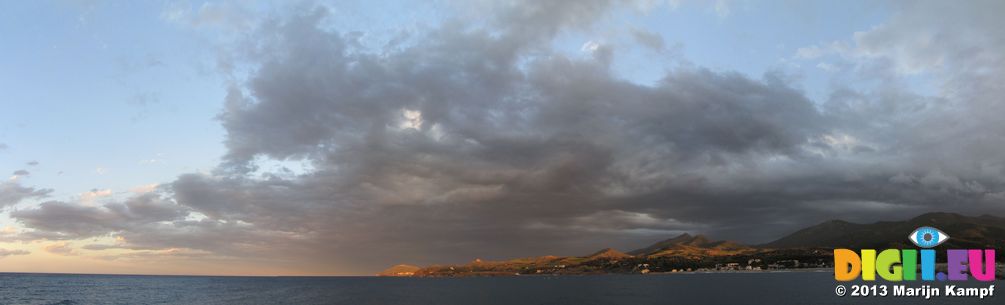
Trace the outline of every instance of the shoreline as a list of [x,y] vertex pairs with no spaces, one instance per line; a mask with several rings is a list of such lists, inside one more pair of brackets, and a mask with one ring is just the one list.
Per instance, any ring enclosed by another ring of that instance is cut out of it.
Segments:
[[816,273],[833,272],[833,268],[796,268],[794,269],[756,270],[718,270],[696,271],[668,272],[651,272],[644,274],[634,272],[632,273],[562,273],[540,274],[523,274],[492,272],[478,273],[456,274],[449,276],[376,276],[378,277],[401,278],[460,278],[483,277],[533,277],[596,276],[613,275],[636,276],[657,276],[680,275],[711,274],[755,274],[778,273]]
[[[543,274],[505,274],[507,273],[458,274],[450,276],[376,276],[379,277],[420,278],[460,278],[483,277],[548,277],[579,276],[595,276],[614,275],[637,276],[662,276],[685,275],[708,274],[754,274],[777,273],[833,273],[833,268],[829,267],[823,268],[804,268],[761,270],[715,270],[693,271],[671,272],[650,272],[645,274],[637,273],[565,273]],[[1005,280],[1005,264],[998,264],[996,271],[996,280]]]
[[718,270],[702,271],[668,272],[651,272],[647,274],[639,274],[642,275],[663,275],[686,274],[729,274],[734,273],[738,274],[761,273],[782,273],[805,272],[832,272],[834,268],[797,268],[793,269],[785,269],[763,270]]

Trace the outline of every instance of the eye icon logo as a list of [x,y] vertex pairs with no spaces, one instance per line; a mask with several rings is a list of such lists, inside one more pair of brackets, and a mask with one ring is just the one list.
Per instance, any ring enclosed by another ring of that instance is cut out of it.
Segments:
[[909,240],[919,247],[924,248],[931,248],[943,243],[950,238],[948,235],[940,230],[932,227],[920,227],[911,233],[908,237]]

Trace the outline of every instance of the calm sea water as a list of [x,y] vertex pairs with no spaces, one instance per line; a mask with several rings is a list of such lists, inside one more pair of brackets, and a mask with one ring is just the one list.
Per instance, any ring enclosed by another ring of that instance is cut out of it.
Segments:
[[0,304],[315,304],[435,304],[439,305],[504,304],[831,304],[935,304],[1001,304],[1000,297],[981,300],[966,298],[939,298],[927,301],[908,298],[866,298],[838,297],[833,293],[836,283],[830,273],[791,272],[787,273],[685,274],[641,276],[623,275],[541,277],[448,278],[310,277],[217,277],[15,274],[0,274]]

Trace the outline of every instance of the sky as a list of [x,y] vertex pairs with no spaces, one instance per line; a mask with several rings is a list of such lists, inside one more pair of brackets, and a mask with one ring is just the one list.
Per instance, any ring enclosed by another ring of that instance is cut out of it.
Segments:
[[7,1],[0,3],[0,172],[0,243],[0,271],[147,274],[290,275],[368,275],[399,263],[426,265],[544,255],[584,255],[607,246],[627,251],[685,232],[753,244],[767,242],[806,226],[833,219],[863,222],[906,219],[930,211],[1005,216],[1005,101],[1005,25],[997,13],[1005,10],[1002,1],[562,1],[130,1]]

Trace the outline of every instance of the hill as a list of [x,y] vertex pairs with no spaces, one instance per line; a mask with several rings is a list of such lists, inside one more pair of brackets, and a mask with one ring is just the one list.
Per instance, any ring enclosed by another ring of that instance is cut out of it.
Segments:
[[694,257],[734,255],[758,251],[755,248],[741,245],[730,241],[713,241],[702,235],[691,236],[690,234],[685,233],[670,239],[658,242],[647,247],[629,252],[629,254],[640,256],[685,256]]
[[591,260],[604,259],[616,259],[629,258],[633,256],[616,250],[612,248],[605,248],[586,257],[586,258]]
[[421,269],[420,267],[411,265],[404,264],[400,264],[391,267],[377,274],[379,276],[411,276],[415,274],[415,272]]
[[1005,219],[987,215],[972,217],[951,213],[928,213],[903,221],[886,221],[867,224],[860,224],[837,220],[833,220],[799,230],[782,238],[759,246],[765,248],[799,248],[814,247],[863,249],[906,248],[915,247],[907,238],[911,231],[923,226],[933,226],[943,231],[951,237],[939,248],[992,248],[1005,242]]

